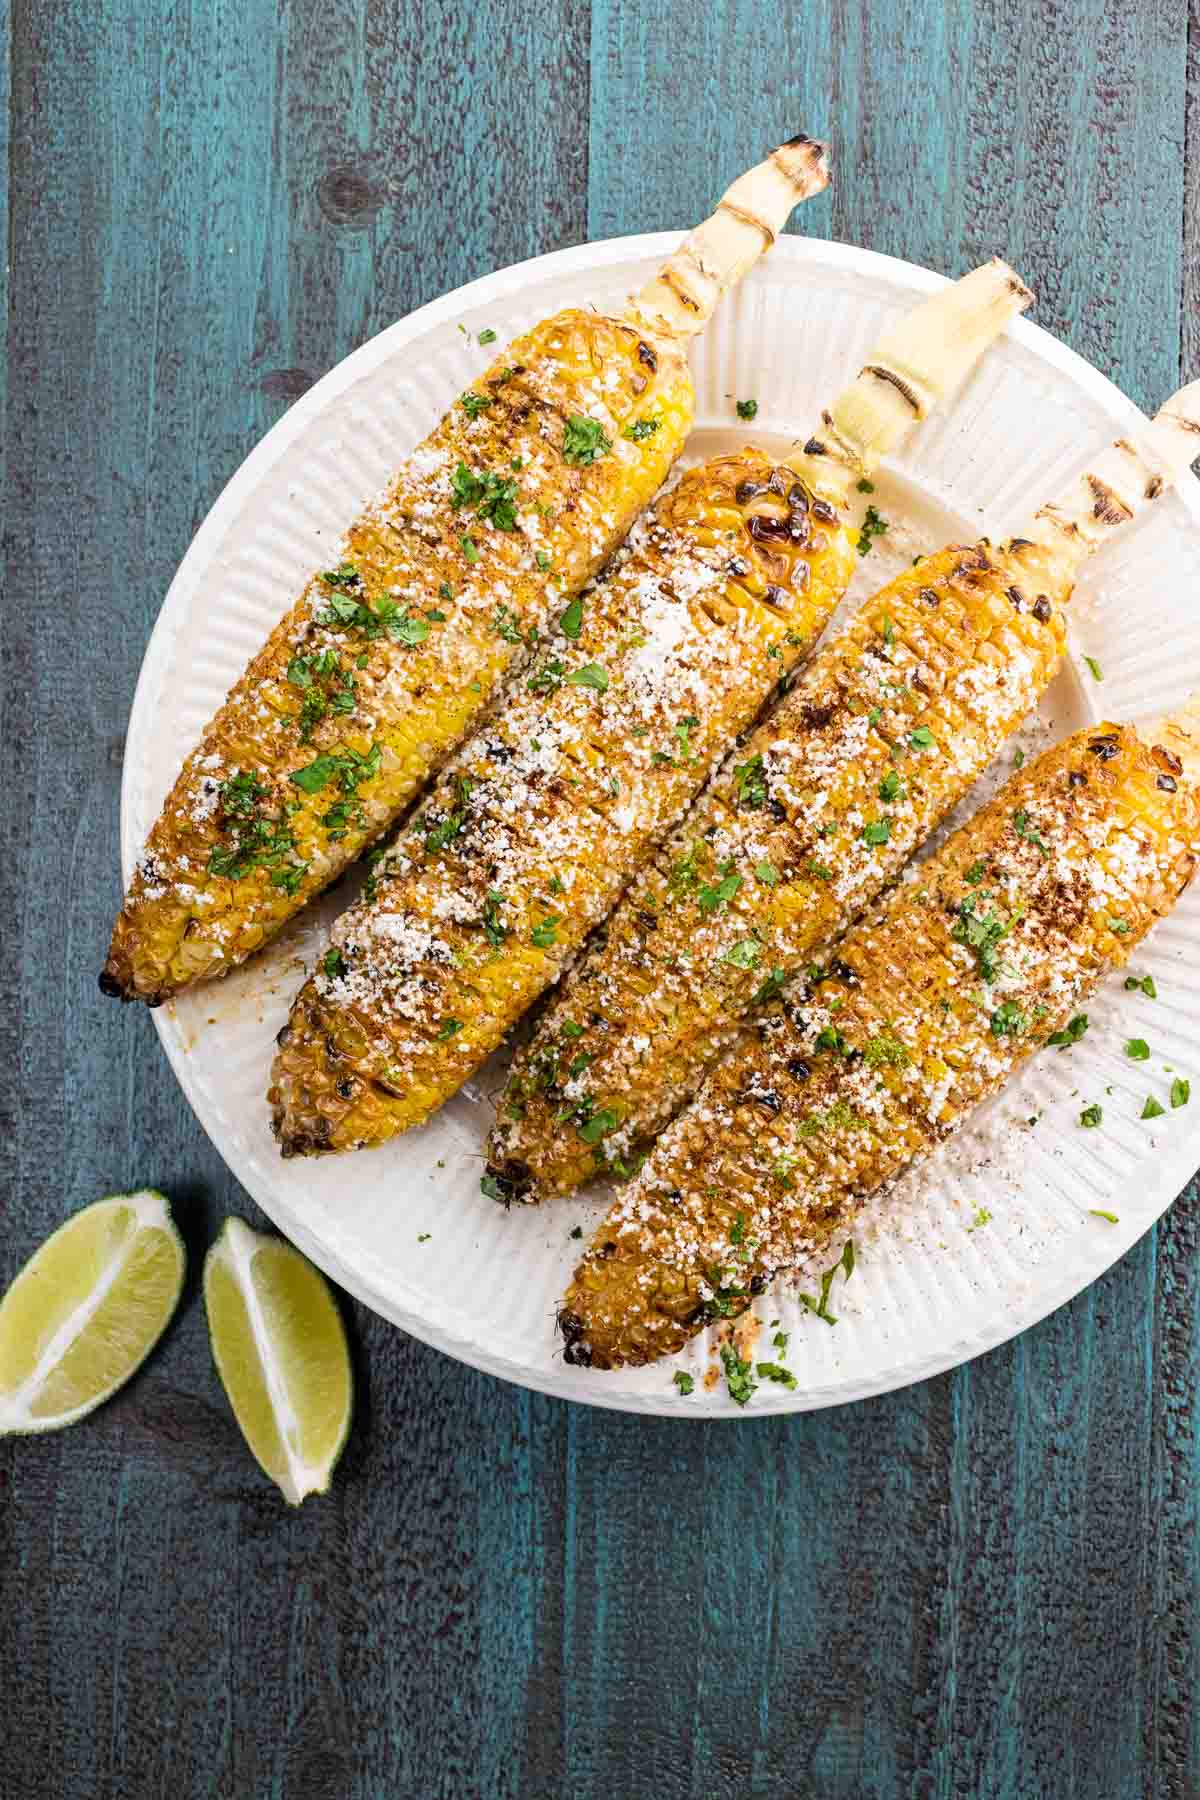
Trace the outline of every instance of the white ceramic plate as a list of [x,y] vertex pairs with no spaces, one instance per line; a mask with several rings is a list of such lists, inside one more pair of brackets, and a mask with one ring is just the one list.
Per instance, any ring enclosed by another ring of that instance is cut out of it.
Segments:
[[[763,1384],[748,1412],[770,1414],[853,1400],[922,1378],[982,1352],[1036,1321],[1102,1273],[1157,1218],[1200,1163],[1200,1101],[1146,1125],[1138,1119],[1146,1093],[1167,1097],[1164,1065],[1200,1077],[1200,892],[1188,896],[1134,963],[1157,981],[1157,1003],[1114,984],[1090,1009],[1094,1026],[1076,1049],[1036,1056],[1019,1082],[857,1230],[858,1266],[851,1284],[835,1286],[836,1329],[810,1316],[784,1287],[758,1302],[760,1314],[789,1328],[797,1391]],[[680,1398],[670,1378],[680,1363],[702,1376],[712,1352],[703,1339],[676,1362],[606,1376],[563,1365],[552,1316],[579,1246],[569,1233],[595,1216],[597,1201],[504,1212],[478,1195],[481,1155],[499,1075],[493,1067],[425,1127],[380,1150],[321,1161],[281,1161],[270,1133],[264,1096],[275,1034],[340,898],[332,895],[255,964],[154,1014],[164,1047],[196,1113],[237,1177],[287,1235],[345,1288],[414,1335],[467,1362],[533,1388],[628,1411],[744,1417],[717,1385]],[[146,654],[130,720],[123,791],[122,853],[125,878],[184,754],[312,568],[334,562],[340,531],[490,357],[472,339],[486,325],[505,339],[563,305],[592,302],[615,311],[679,240],[670,234],[621,239],[551,254],[482,279],[402,320],[347,359],[290,410],[229,483],[196,536],[169,591]],[[875,502],[894,526],[859,572],[861,586],[876,585],[923,547],[1015,528],[1101,445],[1140,416],[1109,382],[1046,334],[1020,321],[943,416],[917,432],[880,477]],[[754,440],[784,449],[856,369],[883,325],[941,280],[913,266],[849,247],[787,238],[722,308],[696,351],[696,459],[742,441],[733,399],[759,398]],[[1170,707],[1200,678],[1200,492],[1191,478],[1089,566],[1080,590],[1075,642],[1102,665],[1102,688],[1075,661],[1047,696],[1041,728],[1058,735],[1104,712],[1126,719]],[[1127,1035],[1147,1037],[1153,1060],[1134,1065],[1121,1054]],[[1099,1099],[1104,1128],[1080,1130],[1079,1108]]]

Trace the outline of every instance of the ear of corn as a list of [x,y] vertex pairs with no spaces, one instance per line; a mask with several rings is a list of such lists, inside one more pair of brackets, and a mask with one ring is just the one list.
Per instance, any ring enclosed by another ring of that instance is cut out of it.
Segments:
[[[749,451],[692,470],[663,500],[630,556],[559,616],[530,673],[443,775],[416,819],[377,868],[365,900],[339,919],[325,964],[301,990],[277,1053],[270,1096],[284,1153],[361,1147],[415,1125],[462,1084],[542,989],[555,979],[663,832],[679,816],[729,737],[749,725],[762,697],[812,643],[844,589],[855,561],[851,537],[833,511],[760,453]],[[758,538],[756,527],[779,516],[785,530]]]
[[554,597],[573,594],[599,569],[681,450],[692,418],[692,390],[682,346],[727,286],[740,277],[800,197],[820,190],[828,177],[821,148],[803,139],[743,178],[752,216],[712,240],[702,293],[674,284],[681,316],[612,320],[588,311],[566,311],[515,340],[400,469],[384,498],[350,528],[337,567],[316,577],[249,666],[183,767],[137,865],[100,980],[106,993],[156,1002],[249,956],[379,835],[478,718]]
[[1014,1068],[1067,1022],[1104,972],[1120,966],[1190,880],[1200,840],[1200,805],[1170,748],[1146,745],[1132,729],[1105,723],[1077,734],[1024,770],[867,923],[846,937],[830,967],[764,1010],[755,1032],[711,1075],[694,1104],[673,1123],[599,1228],[571,1283],[560,1318],[569,1360],[604,1367],[643,1363],[678,1349],[710,1319],[737,1316],[770,1279],[845,1228],[865,1202],[958,1127],[974,1105],[998,1089]]
[[[270,1097],[285,1154],[374,1144],[422,1120],[478,1066],[537,995],[558,976],[695,794],[722,748],[748,725],[773,686],[806,655],[847,585],[855,560],[854,543],[825,489],[811,487],[758,452],[748,451],[695,469],[658,505],[650,528],[626,560],[559,621],[559,631],[527,683],[448,771],[419,820],[378,871],[368,900],[335,929],[331,959],[302,989],[276,1060]],[[1001,264],[964,279],[991,335],[1029,296]],[[891,335],[892,355],[936,372],[924,325],[928,307],[945,323],[946,295],[942,292]],[[840,495],[870,449],[846,450],[805,448],[807,464]],[[853,414],[874,447],[889,440],[886,419],[868,430],[872,388],[859,377]],[[577,1090],[587,1057],[569,1056],[562,1077]],[[980,348],[986,333],[960,320],[959,335]],[[882,394],[893,391],[876,356],[871,380]],[[580,1131],[594,1130],[593,1118],[576,1113]]]
[[[733,761],[715,777],[647,875],[617,908],[601,941],[572,973],[514,1066],[489,1151],[488,1189],[510,1200],[567,1192],[599,1171],[625,1172],[633,1156],[695,1093],[707,1070],[735,1039],[760,996],[769,996],[831,944],[875,900],[939,821],[958,803],[1049,685],[1066,637],[1062,613],[1080,557],[1168,482],[1198,440],[1191,426],[1200,392],[1189,388],[1168,403],[1140,448],[1123,439],[1033,520],[1039,538],[939,551],[890,583],[822,650]],[[584,1058],[585,1075],[564,1092],[564,1071]]]

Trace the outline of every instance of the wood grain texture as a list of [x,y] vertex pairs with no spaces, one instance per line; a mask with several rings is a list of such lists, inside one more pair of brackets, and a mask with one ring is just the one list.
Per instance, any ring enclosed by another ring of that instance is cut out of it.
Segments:
[[1148,404],[1200,359],[1200,27],[1180,0],[1113,9],[1096,0],[971,0],[647,8],[616,0],[286,0],[20,0],[0,17],[0,222],[5,242],[0,468],[5,563],[0,984],[0,1284],[65,1212],[105,1191],[152,1182],[170,1192],[193,1256],[190,1301],[147,1368],[118,1400],[65,1437],[0,1446],[0,1617],[5,1629],[0,1795],[308,1800],[802,1799],[1117,1799],[1200,1794],[1196,1192],[1095,1288],[1012,1346],[927,1385],[829,1414],[737,1427],[618,1419],[519,1392],[464,1369],[348,1305],[359,1383],[358,1419],[332,1495],[288,1515],[245,1454],[211,1365],[194,1278],[221,1215],[254,1213],[183,1104],[145,1016],[102,1003],[93,985],[117,892],[115,833],[124,723],[145,639],[174,566],[222,483],[287,404],[366,335],[458,281],[563,242],[685,223],[769,143],[797,128],[832,136],[840,161],[834,194],[807,207],[797,225],[955,271],[1002,248],[1040,292],[1039,317]]

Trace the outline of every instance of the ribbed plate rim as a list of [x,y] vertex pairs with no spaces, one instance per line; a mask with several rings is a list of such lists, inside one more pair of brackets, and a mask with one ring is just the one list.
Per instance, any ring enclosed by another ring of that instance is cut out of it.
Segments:
[[[1014,1294],[956,1341],[935,1343],[864,1377],[770,1393],[768,1402],[741,1413],[724,1405],[720,1396],[682,1407],[675,1395],[623,1391],[610,1376],[579,1384],[576,1372],[515,1363],[382,1289],[316,1234],[255,1160],[231,1139],[219,1108],[205,1090],[174,1019],[165,1007],[153,1015],[160,1042],[190,1106],[230,1170],[273,1222],[336,1282],[376,1313],[448,1356],[530,1390],[609,1410],[680,1419],[767,1418],[852,1403],[932,1377],[1009,1341],[1073,1298],[1114,1265],[1156,1223],[1200,1165],[1200,1112],[1169,1148],[1146,1153],[1146,1185],[1137,1214],[1081,1246],[1078,1260],[1025,1295]],[[685,234],[674,231],[628,235],[563,248],[492,272],[436,299],[387,327],[340,362],[289,409],[230,477],[192,540],[166,594],[149,640],[135,689],[127,734],[120,817],[122,876],[127,884],[141,846],[135,834],[135,775],[155,727],[154,707],[187,602],[240,511],[312,422],[343,392],[421,335],[469,310],[508,299],[533,282],[667,256]],[[779,240],[770,259],[772,276],[788,265],[875,277],[917,296],[946,285],[946,278],[919,265],[845,243],[788,236]],[[1124,429],[1144,421],[1144,415],[1106,376],[1043,328],[1023,318],[1008,328],[1016,343],[1068,379]],[[1200,531],[1200,484],[1189,475],[1177,485],[1193,527]]]

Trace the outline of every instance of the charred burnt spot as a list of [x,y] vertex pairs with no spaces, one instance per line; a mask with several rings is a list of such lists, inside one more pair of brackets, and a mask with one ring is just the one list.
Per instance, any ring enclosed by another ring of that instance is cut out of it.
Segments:
[[777,1092],[773,1089],[759,1087],[753,1083],[742,1089],[738,1096],[736,1104],[740,1106],[752,1105],[760,1107],[771,1117],[777,1116],[782,1109],[782,1102]]
[[685,1329],[691,1329],[708,1321],[712,1315],[707,1303],[701,1302],[690,1310],[683,1318],[681,1322]]
[[563,1359],[568,1365],[580,1367],[591,1367],[594,1354],[586,1341],[586,1327],[581,1317],[571,1308],[560,1308],[556,1316],[557,1329],[564,1341]]
[[125,1000],[128,996],[121,981],[106,967],[100,971],[97,979],[98,987],[101,993],[107,997]]
[[636,919],[639,926],[646,932],[656,931],[659,927],[659,920],[656,914],[645,908],[639,908],[636,912]]
[[1133,516],[1132,511],[1106,483],[1092,472],[1085,477],[1093,499],[1093,514],[1098,521],[1110,525],[1119,525]]
[[1019,536],[1015,536],[1009,539],[1008,544],[1009,549],[1013,551],[1019,551],[1024,549],[1033,547],[1033,541]]
[[515,1201],[523,1201],[531,1191],[533,1184],[533,1175],[530,1166],[524,1160],[513,1157],[498,1163],[488,1161],[480,1190],[487,1196],[508,1210]]
[[810,701],[805,703],[801,710],[801,722],[805,728],[816,731],[825,728],[834,717],[837,709],[835,703]]
[[1052,614],[1052,609],[1049,597],[1040,593],[1037,597],[1031,610],[1034,618],[1040,623],[1044,624],[1050,621]]
[[794,482],[787,492],[786,496],[789,507],[795,510],[807,512],[810,504],[809,495],[803,485],[799,482]]
[[735,501],[742,507],[769,490],[767,484],[751,479],[746,479],[739,483],[735,491]]
[[859,985],[859,977],[855,969],[841,958],[833,958],[827,966],[826,975],[842,982],[847,986],[852,987]]
[[1068,787],[1073,788],[1085,787],[1089,786],[1087,774],[1082,770],[1071,770],[1068,774]]
[[741,556],[733,556],[726,566],[726,573],[731,576],[739,578],[745,576],[750,573],[750,565]]
[[1154,745],[1151,750],[1151,757],[1157,768],[1170,775],[1178,777],[1183,774],[1183,763],[1180,757],[1162,745]]
[[862,373],[892,386],[897,391],[916,417],[921,415],[921,403],[913,388],[898,372],[883,364],[869,364],[864,366]]
[[767,584],[764,597],[767,604],[779,610],[787,610],[789,606],[789,596],[786,590],[774,584]]
[[1088,750],[1102,762],[1106,762],[1115,758],[1119,753],[1119,737],[1117,733],[1099,734],[1088,742]]
[[811,1068],[807,1061],[799,1057],[792,1057],[787,1063],[787,1072],[796,1082],[803,1082],[809,1080],[811,1073]]
[[1160,772],[1156,778],[1156,785],[1160,790],[1170,793],[1175,793],[1179,787],[1176,778],[1169,774]]
[[335,1090],[339,1098],[345,1101],[352,1100],[357,1090],[357,1083],[352,1077],[342,1077],[335,1085]]
[[275,1038],[276,1045],[281,1048],[285,1047],[291,1041],[292,1029],[291,1024],[289,1019],[280,1029]]
[[762,1274],[756,1274],[751,1279],[749,1285],[749,1292],[752,1297],[758,1297],[765,1292],[768,1285],[768,1278]]
[[[824,499],[813,499],[811,506],[812,517],[826,524],[838,524],[839,516],[833,506]],[[812,451],[812,440],[806,448],[806,453],[817,454],[824,454],[823,446],[819,451]]]
[[804,454],[815,457],[827,455],[826,445],[819,439],[812,437],[805,444],[803,448]]
[[639,340],[637,348],[637,354],[640,361],[653,372],[657,372],[658,364],[657,354],[651,346],[643,340]]
[[1146,484],[1144,497],[1148,500],[1156,499],[1162,493],[1164,486],[1163,478],[1155,474]]
[[1006,588],[1006,596],[1010,601],[1016,611],[1020,612],[1025,602],[1025,597],[1019,587],[1013,585]]
[[919,598],[926,604],[931,607],[936,608],[940,606],[940,597],[935,590],[929,587],[925,587],[919,590]]

